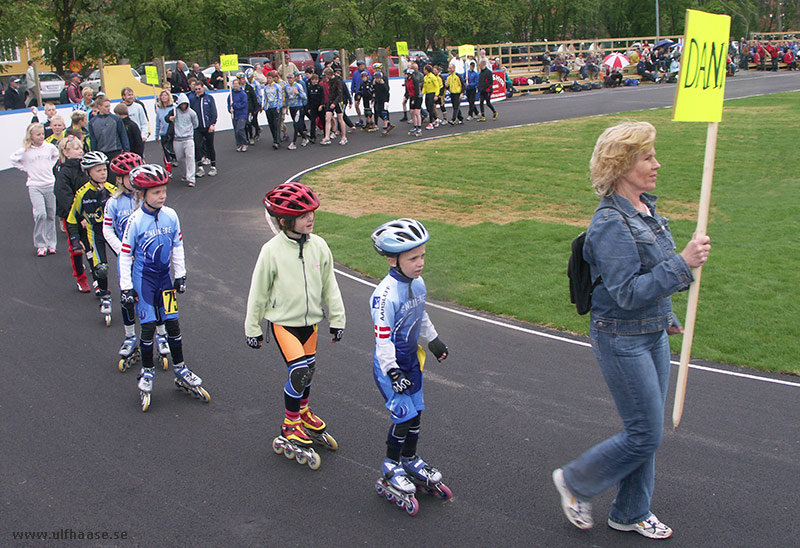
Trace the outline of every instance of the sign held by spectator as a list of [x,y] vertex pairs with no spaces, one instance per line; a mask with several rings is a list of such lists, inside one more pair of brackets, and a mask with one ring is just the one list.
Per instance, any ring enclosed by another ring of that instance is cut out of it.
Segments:
[[406,41],[397,41],[396,44],[397,54],[400,56],[408,56],[409,54],[409,50],[408,45]]
[[239,63],[237,54],[232,54],[228,55],[220,55],[220,70],[224,72],[232,71],[235,72],[239,70]]
[[466,45],[460,45],[458,49],[458,53],[459,57],[463,57],[472,56],[474,57],[475,53],[475,45],[464,44]]
[[726,63],[730,26],[730,17],[726,15],[716,15],[694,10],[687,10],[686,31],[673,113],[673,121],[721,122],[727,64]]
[[153,66],[145,66],[145,75],[146,83],[153,86],[158,85],[159,81],[158,72],[157,67]]

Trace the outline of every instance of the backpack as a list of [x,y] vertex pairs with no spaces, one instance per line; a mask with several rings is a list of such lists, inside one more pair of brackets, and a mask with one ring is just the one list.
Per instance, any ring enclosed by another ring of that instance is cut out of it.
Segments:
[[70,104],[70,100],[68,94],[68,88],[65,86],[63,90],[60,93],[59,98],[60,104],[64,105],[66,104]]
[[595,82],[591,83],[591,88],[594,89],[600,89],[602,88],[602,84],[599,82]]
[[639,84],[639,80],[630,78],[624,80],[624,85],[627,86],[638,86]]
[[582,90],[585,91],[594,89],[592,85],[593,84],[587,83],[583,84],[581,84]]
[[[578,314],[584,315],[591,310],[592,296],[594,288],[602,282],[602,278],[598,277],[593,283],[591,277],[590,267],[583,257],[583,251],[586,235],[585,231],[579,234],[571,243],[571,254],[568,261],[567,275],[569,279],[570,302],[575,304]],[[597,209],[614,209],[618,211],[630,230],[630,225],[625,214],[615,208],[610,206]]]
[[575,81],[571,84],[570,88],[570,91],[574,91],[578,92],[583,90],[582,86],[579,82]]
[[561,93],[565,90],[563,90],[563,86],[560,83],[556,83],[551,85],[547,92],[555,94]]

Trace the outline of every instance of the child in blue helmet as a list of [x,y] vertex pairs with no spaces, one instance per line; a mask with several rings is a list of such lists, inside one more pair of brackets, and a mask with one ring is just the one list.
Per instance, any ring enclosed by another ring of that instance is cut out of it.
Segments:
[[449,498],[450,491],[441,484],[442,474],[436,469],[431,467],[416,454],[421,413],[425,408],[423,396],[423,371],[425,352],[417,343],[420,336],[429,341],[428,347],[440,363],[448,354],[448,348],[440,339],[425,309],[426,287],[421,275],[429,233],[420,222],[412,219],[399,219],[380,225],[371,236],[376,251],[387,258],[391,270],[373,292],[370,303],[375,335],[374,378],[390,413],[392,424],[388,434],[386,457],[382,465],[383,478],[376,487],[381,492],[380,486],[402,498],[416,492],[414,482],[436,489],[443,498]]

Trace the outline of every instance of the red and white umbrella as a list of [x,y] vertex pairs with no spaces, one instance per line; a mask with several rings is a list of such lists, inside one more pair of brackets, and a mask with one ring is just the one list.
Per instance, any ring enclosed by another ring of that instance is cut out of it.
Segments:
[[623,68],[630,65],[630,60],[624,55],[620,53],[616,52],[610,54],[605,57],[602,64],[608,66],[612,69],[617,68]]

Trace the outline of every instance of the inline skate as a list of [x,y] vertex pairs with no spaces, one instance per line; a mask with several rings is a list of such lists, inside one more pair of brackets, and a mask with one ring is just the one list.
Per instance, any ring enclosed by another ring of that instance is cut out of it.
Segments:
[[148,368],[142,367],[139,375],[138,376],[138,387],[140,391],[140,401],[143,413],[149,409],[153,384],[154,372],[154,368]]
[[445,500],[450,500],[453,496],[452,492],[442,481],[442,473],[437,469],[428,465],[424,460],[416,455],[412,457],[401,457],[401,463],[403,468],[411,480],[417,487],[417,491],[423,491],[430,495],[436,495]]
[[118,368],[120,372],[124,372],[141,360],[141,353],[138,344],[138,338],[135,335],[125,338],[119,350],[120,359],[118,363]]
[[108,291],[101,291],[98,296],[100,300],[100,312],[104,317],[105,323],[107,327],[111,325],[112,317],[111,315],[112,311],[112,304],[111,293]]
[[416,486],[409,477],[403,467],[397,461],[387,458],[383,461],[381,469],[384,475],[376,481],[375,488],[378,495],[386,498],[387,501],[394,502],[397,507],[406,511],[409,515],[414,516],[419,512],[419,504],[415,496],[416,490]]
[[167,336],[163,334],[156,333],[156,344],[159,355],[162,362],[163,370],[167,371],[169,367],[169,362],[168,358],[170,354],[170,351],[168,343]]
[[299,465],[307,464],[311,470],[317,470],[321,465],[321,458],[315,451],[312,446],[312,441],[305,433],[302,425],[302,421],[290,421],[287,417],[282,426],[281,435],[275,438],[272,443],[273,451],[277,454],[282,454],[289,460],[294,459]]
[[309,438],[314,442],[324,446],[331,451],[336,451],[338,448],[338,443],[334,437],[326,431],[326,423],[319,417],[312,412],[309,407],[300,410],[300,417],[303,427]]
[[195,398],[200,398],[203,402],[208,403],[211,399],[209,394],[201,385],[203,380],[191,371],[184,363],[179,366],[173,366],[173,372],[175,376],[174,381],[177,388],[187,393],[193,394]]

